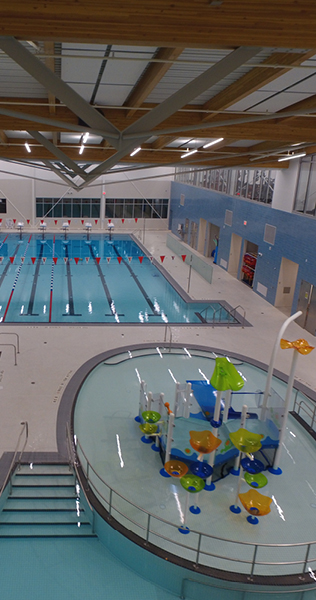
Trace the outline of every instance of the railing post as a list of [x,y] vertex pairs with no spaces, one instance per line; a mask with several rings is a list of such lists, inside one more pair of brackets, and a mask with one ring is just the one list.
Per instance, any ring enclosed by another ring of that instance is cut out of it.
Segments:
[[203,534],[199,533],[198,544],[196,558],[195,566],[198,567],[199,563],[199,558],[201,543],[202,535]]
[[112,488],[110,488],[109,503],[109,513],[111,516],[112,500]]
[[150,526],[150,514],[148,514],[147,526],[146,535],[146,541],[145,543],[147,544],[149,540]]
[[307,549],[306,553],[303,567],[303,571],[301,572],[305,573],[306,572],[306,568],[308,561],[308,560],[310,549],[311,544],[310,543],[307,545]]
[[258,551],[258,547],[259,546],[255,545],[254,553],[252,563],[250,576],[252,576],[254,573],[256,559],[257,549]]

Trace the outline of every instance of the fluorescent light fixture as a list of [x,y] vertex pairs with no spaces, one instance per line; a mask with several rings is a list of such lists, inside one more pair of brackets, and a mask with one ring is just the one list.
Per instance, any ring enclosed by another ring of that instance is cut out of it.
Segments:
[[289,155],[285,157],[280,158],[279,157],[278,162],[287,161],[285,160],[290,160],[306,156],[306,152],[304,152],[302,153]]
[[84,149],[84,145],[82,143],[79,150],[79,154],[81,155],[82,154]]
[[291,144],[291,147],[293,147],[301,145],[306,142],[301,142],[299,143]]
[[207,148],[220,142],[224,140],[224,138],[219,138],[215,140],[204,145],[203,144],[203,148]]
[[25,143],[25,147],[27,151],[27,152],[31,153],[31,149],[28,143],[26,141]]
[[199,151],[196,149],[193,150],[185,153],[186,154],[181,155],[181,158],[184,158],[194,154],[195,153],[196,153]]
[[82,140],[82,144],[85,144],[87,141],[89,137],[89,132],[86,132],[83,136]]
[[134,149],[132,153],[130,153],[130,155],[131,157],[137,154],[141,149],[141,147],[137,147],[139,148]]

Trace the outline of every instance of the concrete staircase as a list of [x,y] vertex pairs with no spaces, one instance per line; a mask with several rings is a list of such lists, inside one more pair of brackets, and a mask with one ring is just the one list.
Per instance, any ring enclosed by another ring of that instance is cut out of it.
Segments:
[[97,537],[93,532],[91,525],[84,510],[81,506],[79,494],[79,487],[76,488],[76,483],[74,475],[67,464],[45,465],[23,465],[14,475],[12,481],[12,491],[5,503],[0,515],[0,538],[29,537]]

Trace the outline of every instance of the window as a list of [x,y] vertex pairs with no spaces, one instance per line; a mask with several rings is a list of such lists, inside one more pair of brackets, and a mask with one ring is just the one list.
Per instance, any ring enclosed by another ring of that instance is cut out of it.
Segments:
[[162,218],[167,219],[168,213],[169,199],[163,199],[159,198],[155,199],[146,199],[138,198],[134,199],[130,198],[120,199],[115,199],[107,198],[105,206],[105,217],[108,218]]
[[41,218],[68,218],[66,219],[75,218],[100,218],[100,200],[91,198],[36,198],[36,217]]

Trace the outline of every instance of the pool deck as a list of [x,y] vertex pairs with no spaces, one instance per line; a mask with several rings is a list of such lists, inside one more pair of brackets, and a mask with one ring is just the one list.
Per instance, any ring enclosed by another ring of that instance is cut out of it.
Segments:
[[[91,326],[39,325],[20,326],[13,324],[1,324],[1,334],[0,385],[1,418],[0,425],[0,453],[13,450],[21,428],[20,423],[27,420],[29,424],[29,439],[27,448],[29,452],[57,452],[56,431],[57,413],[62,393],[71,377],[82,364],[97,354],[110,349],[140,342],[164,342],[165,325],[95,325]],[[243,354],[264,363],[268,363],[277,333],[284,321],[286,316],[218,266],[214,265],[213,281],[210,285],[202,277],[192,270],[189,294],[193,300],[208,299],[218,301],[225,300],[232,306],[242,305],[246,312],[246,318],[253,326],[244,328],[200,326],[172,325],[172,341],[185,344],[194,343]],[[172,252],[166,246],[166,231],[146,232],[145,245],[149,253],[155,257],[166,256],[163,266],[186,292],[188,287],[189,266],[177,257],[171,260]],[[314,353],[299,358],[296,378],[316,392],[316,374]],[[286,333],[286,337],[291,340],[304,337],[311,345],[316,345],[316,338],[292,322]],[[276,360],[276,368],[288,375],[291,362],[291,352],[279,351]],[[17,356],[17,366],[14,365],[13,347],[9,345],[15,342],[15,338],[8,333],[17,333],[20,337],[20,352]]]

